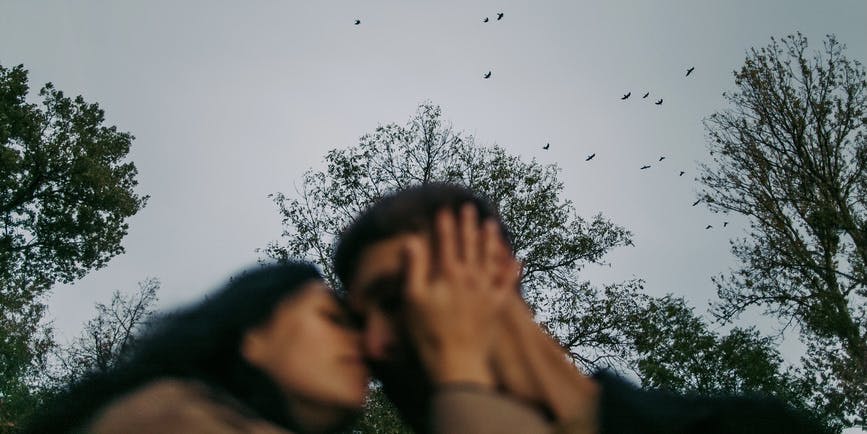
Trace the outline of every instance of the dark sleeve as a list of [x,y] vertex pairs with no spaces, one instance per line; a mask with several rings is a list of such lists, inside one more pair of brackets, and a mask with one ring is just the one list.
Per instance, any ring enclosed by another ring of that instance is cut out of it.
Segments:
[[787,406],[777,399],[759,396],[718,396],[714,397],[681,395],[655,390],[643,390],[609,372],[601,371],[593,376],[601,387],[600,403],[600,434],[664,433],[669,434],[694,433],[711,434],[736,433],[740,434],[761,433],[826,433],[823,429],[804,415]]

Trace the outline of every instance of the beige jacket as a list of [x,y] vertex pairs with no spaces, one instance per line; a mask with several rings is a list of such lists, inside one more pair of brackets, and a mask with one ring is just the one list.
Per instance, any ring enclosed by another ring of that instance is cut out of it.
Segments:
[[289,431],[257,417],[240,404],[224,397],[218,397],[207,387],[197,382],[174,379],[162,379],[150,383],[118,399],[96,415],[85,431],[96,434],[149,434],[154,433],[179,434],[183,433],[196,434],[202,433],[227,434],[245,433],[258,434],[291,434]]
[[[152,433],[227,434],[292,434],[287,430],[257,417],[240,403],[224,396],[218,396],[205,385],[191,381],[176,379],[162,379],[150,383],[118,399],[97,414],[85,431],[94,434],[148,434]],[[436,434],[466,434],[507,433],[536,434],[551,433],[555,429],[540,413],[521,402],[501,394],[477,389],[459,388],[445,388],[437,393],[433,399],[432,432]]]

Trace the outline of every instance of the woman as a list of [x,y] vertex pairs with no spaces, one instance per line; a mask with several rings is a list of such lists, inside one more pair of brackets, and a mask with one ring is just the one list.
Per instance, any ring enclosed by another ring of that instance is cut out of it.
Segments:
[[94,374],[72,386],[41,414],[36,416],[30,428],[31,432],[152,433],[247,433],[310,433],[327,432],[342,427],[360,412],[367,390],[368,372],[364,362],[359,334],[347,313],[328,288],[314,266],[304,263],[289,263],[256,268],[231,281],[223,288],[200,303],[164,318],[149,330],[117,367],[107,372]]

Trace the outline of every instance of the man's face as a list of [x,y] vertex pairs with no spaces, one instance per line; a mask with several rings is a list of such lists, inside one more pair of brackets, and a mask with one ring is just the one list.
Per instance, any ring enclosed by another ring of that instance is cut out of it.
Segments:
[[363,339],[365,355],[374,364],[391,364],[400,361],[407,356],[406,340],[402,325],[402,309],[404,278],[404,246],[409,234],[398,236],[375,243],[363,250],[359,259],[356,275],[348,287],[350,308],[364,320]]

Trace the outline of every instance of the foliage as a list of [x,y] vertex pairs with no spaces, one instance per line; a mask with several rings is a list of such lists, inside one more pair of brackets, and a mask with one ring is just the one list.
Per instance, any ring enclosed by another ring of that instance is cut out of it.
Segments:
[[390,401],[386,397],[380,385],[374,382],[364,408],[364,412],[360,419],[351,427],[345,432],[355,434],[391,434],[412,433],[412,430],[402,420],[398,415],[397,411]]
[[156,315],[152,305],[158,300],[157,293],[161,282],[153,277],[138,283],[138,290],[134,293],[126,296],[115,290],[109,304],[96,303],[97,316],[86,323],[82,332],[70,345],[60,348],[57,355],[59,380],[63,383],[69,383],[92,371],[103,372],[112,368],[120,359],[126,350],[134,345],[139,331]]
[[41,370],[51,345],[50,330],[42,322],[44,308],[41,299],[56,282],[69,283],[104,265],[114,256],[123,252],[120,242],[127,231],[126,219],[136,213],[145,205],[147,198],[134,193],[136,169],[133,163],[125,162],[133,136],[105,125],[104,111],[96,104],[88,103],[80,96],[70,99],[48,82],[39,92],[41,106],[26,102],[29,90],[27,72],[22,65],[10,68],[0,67],[0,226],[0,361],[4,379],[0,382],[0,429],[14,429],[20,416],[27,412],[18,403],[37,401],[33,375]]
[[15,432],[18,427],[42,401],[43,395],[40,388],[49,353],[54,347],[51,329],[41,322],[45,308],[43,303],[30,300],[11,299],[8,294],[0,294],[3,307],[0,311],[0,432]]
[[11,69],[0,68],[0,172],[0,217],[3,221],[3,230],[0,236],[0,268],[5,278],[26,276],[30,289],[35,292],[47,290],[54,282],[68,283],[81,277],[90,270],[102,267],[112,257],[124,251],[119,242],[127,231],[126,219],[140,210],[148,199],[134,194],[136,170],[134,163],[121,161],[127,156],[133,137],[128,133],[120,132],[113,126],[104,126],[104,111],[96,104],[85,102],[81,95],[72,100],[48,83],[39,92],[42,102],[42,108],[24,102],[28,90],[26,70],[20,65]]
[[714,307],[715,316],[729,322],[750,307],[762,308],[765,314],[778,318],[785,326],[795,326],[807,348],[800,373],[805,384],[811,385],[813,405],[835,414],[843,425],[867,424],[867,214],[867,97],[864,67],[843,55],[844,47],[832,36],[827,36],[822,51],[809,55],[807,38],[797,33],[750,51],[742,68],[734,73],[736,90],[725,95],[732,108],[712,114],[705,122],[714,164],[702,166],[703,198],[713,211],[738,213],[749,218],[750,228],[747,237],[734,242],[731,250],[741,263],[738,269],[714,279],[721,302]]

